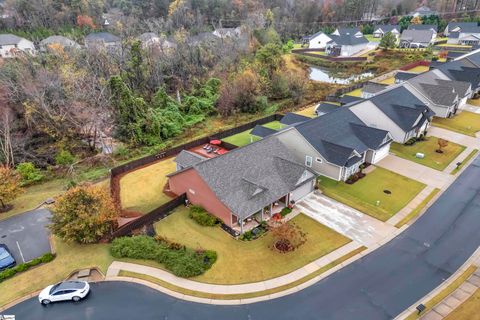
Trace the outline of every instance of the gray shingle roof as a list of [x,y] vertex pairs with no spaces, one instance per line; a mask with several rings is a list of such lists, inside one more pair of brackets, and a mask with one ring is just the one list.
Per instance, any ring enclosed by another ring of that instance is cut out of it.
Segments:
[[40,44],[42,46],[47,46],[53,44],[59,44],[64,47],[80,48],[78,47],[80,47],[78,43],[73,40],[63,36],[58,35],[54,35],[46,38],[41,41]]
[[418,75],[417,73],[408,72],[402,71],[396,72],[395,79],[403,81],[406,81]]
[[232,213],[243,219],[267,206],[298,187],[303,175],[307,170],[307,181],[314,179],[314,174],[302,165],[297,163],[289,150],[276,137],[272,136],[229,152],[224,155],[198,163],[193,167],[216,195],[219,200],[232,211]]
[[478,27],[478,22],[450,22],[447,27],[448,27],[449,32],[451,32],[458,27],[461,31],[468,30],[472,30],[470,29]]
[[370,82],[368,82],[362,89],[362,91],[368,93],[375,94],[384,90],[389,86],[386,84]]
[[401,35],[400,40],[403,41],[407,41],[417,43],[429,43],[431,40],[433,36],[433,31],[429,30],[404,30]]
[[325,32],[322,31],[320,31],[311,35],[305,36],[302,38],[305,40],[310,40],[322,34],[323,33]]
[[359,32],[360,32],[360,29],[357,27],[340,27],[339,29],[338,27],[336,31],[338,31],[340,35],[354,35]]
[[449,106],[453,104],[456,100],[458,96],[454,91],[452,87],[447,85],[440,85],[425,83],[420,83],[420,87],[422,88],[424,93],[426,93],[430,100],[436,104]]
[[367,127],[349,108],[341,107],[324,115],[294,126],[297,131],[321,154],[331,163],[341,166],[344,166],[352,155],[354,154],[354,150],[361,154],[369,149],[377,149],[381,144],[389,132],[375,128]]
[[96,32],[88,34],[85,39],[86,42],[97,41],[103,41],[106,43],[116,42],[120,42],[121,40],[120,38],[110,33],[106,32]]
[[198,154],[191,152],[187,150],[182,150],[177,156],[174,161],[175,162],[181,166],[181,167],[186,168],[190,167],[198,163],[207,159],[207,158],[204,157]]
[[257,125],[251,130],[250,134],[259,137],[264,138],[278,132],[276,130],[259,125]]
[[437,83],[441,85],[452,86],[455,90],[456,93],[461,97],[465,97],[471,85],[469,82],[450,80],[437,79]]
[[374,32],[378,30],[379,29],[384,33],[391,32],[396,29],[399,33],[400,31],[400,26],[398,25],[378,25],[374,27]]
[[331,34],[333,35],[328,36],[333,40],[331,40],[327,43],[335,43],[342,46],[345,45],[352,45],[365,44],[369,42],[364,36],[359,37],[353,36],[355,35],[341,34],[340,36]]
[[363,100],[363,98],[359,97],[352,96],[348,95],[345,95],[341,97],[339,102],[343,105],[346,105],[355,102]]
[[339,105],[334,104],[326,102],[324,102],[317,106],[316,110],[314,111],[318,114],[323,114],[328,113],[334,111],[340,107]]
[[289,112],[284,115],[280,121],[280,123],[284,124],[285,125],[291,125],[307,121],[311,119],[310,117],[305,116]]
[[23,38],[17,36],[12,34],[0,34],[0,45],[14,45],[19,43]]
[[436,25],[418,24],[411,24],[408,26],[408,30],[429,30],[431,29],[435,31],[436,33],[438,30],[438,26]]

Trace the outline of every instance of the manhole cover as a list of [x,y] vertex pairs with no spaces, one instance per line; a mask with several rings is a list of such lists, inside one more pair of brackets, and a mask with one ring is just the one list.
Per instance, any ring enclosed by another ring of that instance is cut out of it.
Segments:
[[391,194],[391,191],[389,190],[384,190],[382,191],[386,194]]
[[6,235],[2,235],[1,238],[6,238],[8,236]]

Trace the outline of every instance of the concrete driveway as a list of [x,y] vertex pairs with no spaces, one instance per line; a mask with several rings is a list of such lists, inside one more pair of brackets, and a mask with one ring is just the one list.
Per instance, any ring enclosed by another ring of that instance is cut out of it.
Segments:
[[18,215],[0,222],[0,243],[6,244],[12,253],[18,264],[26,262],[51,251],[49,240],[49,232],[46,227],[49,223],[50,211],[46,209],[39,209]]
[[336,201],[321,194],[312,193],[296,204],[295,209],[349,238],[362,244],[367,247],[372,246],[395,232],[396,228],[388,224],[378,220],[350,207]]
[[376,166],[381,167],[399,174],[414,180],[416,180],[430,186],[437,188],[445,188],[456,178],[448,173],[439,171],[405,159],[389,154],[389,155],[376,164]]
[[476,149],[480,148],[480,139],[470,136],[465,135],[455,132],[441,128],[432,126],[428,130],[428,136],[434,136],[440,138],[442,138],[455,143]]

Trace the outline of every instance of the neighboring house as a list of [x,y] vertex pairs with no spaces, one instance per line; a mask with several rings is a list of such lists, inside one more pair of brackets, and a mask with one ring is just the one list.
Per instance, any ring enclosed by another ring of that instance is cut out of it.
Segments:
[[448,37],[451,32],[461,32],[465,29],[475,28],[478,27],[478,23],[476,22],[449,22],[447,26],[444,31],[444,35]]
[[378,25],[374,27],[374,29],[373,36],[376,38],[382,38],[386,33],[390,32],[398,39],[400,36],[400,32],[401,30],[399,25]]
[[395,83],[398,84],[402,83],[418,75],[418,73],[416,73],[405,71],[398,71],[395,75]]
[[197,162],[190,166],[169,175],[169,187],[172,192],[178,195],[185,194],[190,203],[201,206],[210,213],[217,217],[228,226],[243,233],[246,229],[246,221],[252,228],[260,222],[268,219],[284,207],[294,204],[314,190],[315,178],[314,172],[296,161],[291,151],[277,138],[272,136],[208,160]]
[[274,135],[286,145],[296,158],[298,162],[302,161],[307,166],[317,173],[338,181],[345,181],[353,174],[359,171],[362,164],[367,163],[376,163],[388,155],[389,150],[392,139],[388,131],[369,127],[363,122],[347,107],[341,107],[336,110],[288,128]]
[[446,58],[447,62],[451,61],[464,55],[465,55],[465,52],[453,51],[449,51],[447,52],[447,56]]
[[346,35],[358,37],[362,37],[364,36],[363,34],[358,27],[340,27],[342,28],[338,28],[331,34],[337,36]]
[[408,30],[418,30],[416,31],[425,30],[431,30],[433,33],[434,31],[434,37],[436,37],[438,32],[438,27],[437,25],[419,24],[410,24],[407,29]]
[[331,56],[338,56],[347,57],[352,56],[368,48],[369,41],[363,36],[358,36],[347,34],[337,35],[331,34],[331,40],[327,44],[325,50],[326,53]]
[[117,48],[121,46],[121,39],[118,37],[110,33],[106,32],[93,32],[95,33],[91,33],[85,37],[85,46],[88,48],[101,48],[99,47],[108,48]]
[[446,77],[446,78],[451,80],[470,83],[471,87],[471,96],[480,91],[480,52],[470,55],[465,55],[452,61],[438,65],[433,69]]
[[138,38],[142,43],[142,47],[145,48],[158,48],[164,50],[172,49],[176,46],[174,42],[167,40],[165,37],[157,35],[157,34],[152,32],[148,32],[140,35]]
[[480,26],[465,26],[459,31],[453,31],[449,33],[448,37],[447,44],[466,45],[478,45],[480,42]]
[[273,129],[260,125],[256,125],[250,132],[250,141],[252,144],[255,140],[254,137],[256,137],[262,139],[274,134],[278,132],[277,131]]
[[241,34],[241,28],[239,27],[235,28],[218,28],[214,30],[212,34],[217,37],[220,38],[224,39],[227,38],[232,38],[239,37]]
[[324,49],[326,46],[328,42],[332,40],[331,37],[324,33],[324,32],[320,31],[312,35],[303,37],[302,40],[302,45],[304,46],[308,45],[308,48],[313,49]]
[[409,15],[415,17],[419,16],[421,17],[425,16],[438,15],[438,12],[430,9],[430,8],[426,6],[422,6],[409,13]]
[[211,32],[204,32],[191,36],[188,40],[189,44],[194,45],[201,45],[199,44],[209,45],[219,43],[221,40]]
[[436,34],[431,30],[412,30],[408,29],[403,31],[400,39],[399,48],[426,48],[434,43],[435,36]]
[[40,50],[42,51],[46,51],[50,48],[57,46],[61,47],[64,50],[68,50],[79,49],[81,48],[79,44],[73,40],[63,36],[55,35],[42,40],[40,43]]
[[448,77],[438,70],[434,69],[416,76],[406,81],[403,85],[434,112],[435,116],[445,118],[450,117],[456,113],[458,109],[462,106],[471,95],[472,91],[471,86],[469,82],[455,81],[450,80]]
[[371,127],[378,128],[389,132],[394,140],[399,143],[406,143],[410,138],[418,137],[425,134],[428,128],[434,114],[421,100],[402,86],[398,86],[387,89],[367,100],[362,101],[348,107],[351,111],[367,125]]
[[294,125],[299,123],[304,122],[311,119],[312,118],[294,113],[292,113],[289,112],[285,114],[280,121],[283,127]]
[[367,99],[372,97],[382,91],[386,89],[389,86],[386,84],[372,82],[368,82],[362,89],[362,98]]
[[28,54],[35,55],[36,50],[35,49],[34,43],[24,38],[11,34],[0,34],[0,58],[10,58],[14,57],[23,52]]
[[317,116],[321,116],[330,112],[337,110],[340,106],[337,104],[325,102],[321,103],[315,108],[315,113]]

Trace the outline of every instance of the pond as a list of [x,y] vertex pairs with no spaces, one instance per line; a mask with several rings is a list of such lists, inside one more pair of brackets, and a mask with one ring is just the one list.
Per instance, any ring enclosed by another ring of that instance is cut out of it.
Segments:
[[311,81],[312,80],[322,82],[341,84],[348,84],[370,78],[376,75],[372,72],[365,72],[348,77],[341,77],[340,75],[336,75],[331,69],[314,66],[310,66],[310,73],[309,77]]

